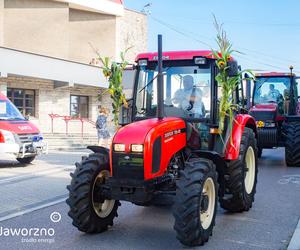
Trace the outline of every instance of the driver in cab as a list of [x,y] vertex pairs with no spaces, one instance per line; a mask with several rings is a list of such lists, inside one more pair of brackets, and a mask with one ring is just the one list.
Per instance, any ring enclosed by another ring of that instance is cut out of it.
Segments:
[[173,104],[182,109],[185,111],[187,111],[190,116],[191,117],[196,118],[200,118],[205,117],[205,109],[204,105],[202,101],[202,91],[194,86],[194,79],[191,75],[187,75],[183,77],[183,89],[179,89],[175,92],[174,97],[172,100]]
[[277,89],[276,90],[274,84],[270,84],[269,87],[268,97],[270,100],[271,101],[277,101],[278,97],[279,99],[280,93]]

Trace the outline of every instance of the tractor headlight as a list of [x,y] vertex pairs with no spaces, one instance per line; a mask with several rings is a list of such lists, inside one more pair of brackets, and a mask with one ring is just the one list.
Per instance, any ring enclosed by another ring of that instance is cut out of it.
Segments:
[[114,144],[114,151],[119,152],[124,152],[125,150],[125,144]]
[[206,64],[206,58],[202,57],[198,57],[194,58],[194,63],[198,65],[202,65]]
[[141,66],[147,66],[148,62],[148,60],[146,59],[142,59],[138,61],[138,65]]
[[277,125],[273,122],[265,122],[265,127],[274,127]]
[[143,152],[143,145],[141,144],[132,144],[131,147],[131,151],[134,152],[140,153]]

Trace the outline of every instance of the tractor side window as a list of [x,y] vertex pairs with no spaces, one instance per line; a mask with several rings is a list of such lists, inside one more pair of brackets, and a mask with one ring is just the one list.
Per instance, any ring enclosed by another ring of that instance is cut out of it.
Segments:
[[133,98],[134,81],[136,72],[136,70],[132,69],[125,69],[123,73],[122,84],[123,90],[125,94],[126,99],[128,100]]

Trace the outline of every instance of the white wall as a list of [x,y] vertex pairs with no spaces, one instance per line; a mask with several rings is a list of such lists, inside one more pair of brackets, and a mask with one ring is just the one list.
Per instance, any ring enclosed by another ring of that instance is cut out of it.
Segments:
[[3,33],[4,35],[3,28],[4,12],[4,0],[0,0],[0,46],[3,46]]
[[33,77],[52,80],[65,82],[73,84],[80,84],[88,86],[94,86],[106,88],[108,87],[106,80],[102,74],[100,68],[94,66],[68,61],[22,52],[0,47],[0,69],[1,75],[9,74],[13,74]]

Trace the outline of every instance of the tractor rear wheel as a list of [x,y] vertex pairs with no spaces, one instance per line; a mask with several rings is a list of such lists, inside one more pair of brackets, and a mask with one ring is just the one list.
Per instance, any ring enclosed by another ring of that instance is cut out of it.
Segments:
[[243,133],[240,148],[239,156],[237,160],[232,161],[228,162],[225,177],[225,196],[220,199],[220,204],[223,209],[233,212],[238,212],[247,211],[251,208],[254,201],[254,197],[256,192],[257,174],[258,170],[257,165],[257,144],[256,140],[255,135],[252,129],[246,127]]
[[88,233],[99,233],[108,229],[108,226],[113,226],[113,220],[117,215],[117,210],[120,203],[119,201],[105,199],[101,193],[101,187],[109,176],[109,165],[107,157],[100,153],[92,153],[80,163],[76,163],[76,171],[71,175],[72,179],[71,183],[67,188],[69,191],[69,197],[67,200],[67,204],[69,205],[70,209],[68,214],[73,220],[72,224],[80,230],[80,231]]
[[288,123],[284,126],[286,139],[285,148],[285,157],[286,165],[289,166],[295,166],[300,167],[300,123],[293,122],[289,122],[291,123]]
[[192,159],[190,162],[186,163],[185,169],[180,172],[180,177],[176,184],[177,186],[175,201],[173,208],[173,214],[175,218],[175,223],[174,228],[177,233],[177,238],[183,245],[190,246],[202,245],[207,242],[212,233],[213,228],[215,223],[215,219],[217,207],[217,193],[218,195],[217,175],[216,168],[212,161],[204,159]]

